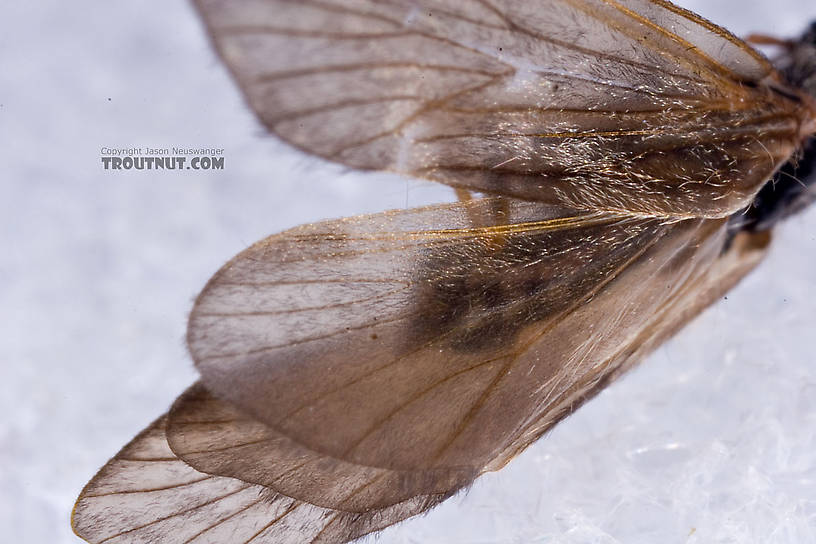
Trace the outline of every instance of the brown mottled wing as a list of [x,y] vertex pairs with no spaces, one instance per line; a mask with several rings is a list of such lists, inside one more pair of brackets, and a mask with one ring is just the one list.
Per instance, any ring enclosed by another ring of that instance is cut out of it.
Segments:
[[356,168],[389,170],[479,191],[588,209],[676,216],[724,217],[742,208],[797,146],[799,129],[797,103],[769,89],[782,84],[767,60],[726,31],[663,0],[239,0],[195,0],[217,47],[262,122],[279,137],[306,151]]
[[382,509],[401,503],[405,506],[418,496],[424,499],[435,498],[439,501],[472,482],[479,473],[472,467],[417,470],[394,470],[362,465],[310,450],[277,430],[247,416],[231,405],[215,398],[203,387],[197,387],[179,397],[168,415],[167,438],[171,449],[186,462],[209,473],[236,476],[243,480],[266,486],[284,495],[306,499],[312,504],[334,510],[364,513]]
[[677,332],[696,316],[727,293],[744,277],[759,264],[766,254],[771,238],[770,231],[755,233],[739,232],[729,244],[728,248],[708,267],[699,267],[653,315],[644,323],[640,332],[606,364],[610,371],[576,390],[557,406],[552,406],[547,414],[534,424],[529,426],[512,447],[508,448],[492,465],[491,469],[496,470],[536,440],[564,417],[572,413],[604,387],[630,369]]
[[[278,489],[285,488],[293,495],[311,495],[317,502],[353,506],[354,491],[368,483],[377,487],[369,468],[359,464],[357,473],[338,473],[339,458],[300,447],[300,462],[293,462],[293,443],[273,428],[251,418],[196,384],[178,398],[170,414],[159,419],[118,453],[84,489],[73,511],[72,524],[77,534],[92,544],[158,542],[167,544],[229,542],[265,544],[344,543],[427,510],[457,490],[462,483],[444,479],[446,471],[426,471],[425,490],[451,488],[438,494],[413,488],[413,497],[389,506],[372,506],[363,512],[316,506],[281,494]],[[541,369],[514,367],[506,373],[504,388],[532,383],[544,389],[533,394],[551,397],[528,417],[517,420],[504,448],[482,470],[497,469],[553,425],[629,367],[729,289],[759,262],[769,241],[768,234],[738,234],[726,252],[716,257],[721,231],[713,222],[688,221],[658,228],[659,245],[639,244],[638,256],[589,299],[570,311],[583,319],[581,338],[557,336],[558,324],[529,346],[541,355],[535,366],[547,366],[548,357],[557,357],[566,342],[573,341],[572,352],[580,358],[565,361],[561,388],[552,381],[539,383]],[[529,387],[504,392],[505,406],[493,404],[492,416],[507,424],[512,404],[530,393]],[[605,342],[598,340],[586,345],[592,334],[605,335],[617,336],[618,349],[605,349],[613,355],[598,361],[591,352]],[[229,289],[233,298],[241,298],[237,284],[228,289],[223,270],[201,298]],[[400,428],[402,444],[420,454],[431,452],[410,440],[418,432],[409,426]],[[335,405],[334,423],[345,427],[355,411]],[[306,390],[332,380],[337,368],[325,367],[316,384],[299,384]],[[446,415],[431,401],[424,425]],[[394,499],[393,490],[381,488],[380,505]],[[476,220],[482,212],[471,203],[464,212]],[[570,221],[569,216],[551,211],[548,221]],[[270,297],[271,278],[267,269],[262,294]],[[372,401],[393,392],[377,388],[370,392]],[[629,327],[629,315],[644,317],[639,327]],[[346,354],[352,365],[360,367],[353,346]],[[519,205],[509,211],[518,221],[526,217]],[[658,296],[645,305],[643,293],[656,289]],[[496,310],[497,317],[520,316],[506,308]],[[478,449],[486,435],[469,433]],[[491,250],[508,257],[508,248],[492,244]],[[278,246],[291,232],[265,242]],[[298,230],[303,236],[320,229],[318,225]],[[412,212],[420,222],[430,210]],[[274,268],[263,257],[255,266]],[[512,229],[505,233],[505,244],[514,238]],[[246,265],[241,256],[232,264],[239,268]],[[608,314],[604,304],[615,304],[616,310]],[[410,219],[393,218],[396,223],[410,224]],[[353,259],[346,251],[334,258]],[[409,476],[405,480],[408,487],[418,482]],[[488,277],[472,277],[478,286]],[[483,354],[486,344],[470,356]],[[287,358],[280,358],[276,364],[286,365]],[[505,269],[503,278],[515,275]],[[392,471],[379,472],[386,479]],[[537,212],[526,204],[526,212]],[[562,323],[575,318],[563,316]]]
[[[82,491],[72,513],[72,526],[77,535],[94,544],[154,543],[177,544],[241,543],[250,544],[342,544],[422,512],[444,500],[445,496],[421,496],[390,507],[362,514],[342,512],[315,506],[281,495],[266,487],[197,471],[179,459],[168,446],[165,431],[168,417],[162,416],[135,438],[101,469]],[[216,410],[234,413],[230,408],[209,396],[201,385],[196,384],[181,397],[198,402],[203,414]]]
[[529,431],[625,362],[618,357],[638,338],[651,317],[670,301],[689,278],[703,273],[719,255],[724,235],[723,220],[674,221],[554,208],[538,203],[487,199],[307,225],[265,239],[237,256],[216,274],[198,298],[190,318],[187,343],[208,390],[268,427],[259,435],[224,440],[236,454],[214,457],[183,433],[170,433],[174,451],[199,470],[252,481],[314,504],[357,511],[399,502],[414,495],[461,486],[483,471],[492,469]]

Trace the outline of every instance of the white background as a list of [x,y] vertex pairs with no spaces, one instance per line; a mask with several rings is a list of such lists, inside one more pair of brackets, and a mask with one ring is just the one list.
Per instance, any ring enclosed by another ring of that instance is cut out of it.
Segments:
[[[92,474],[196,377],[182,340],[192,298],[222,263],[250,243],[282,229],[314,220],[413,205],[449,196],[447,188],[385,175],[361,175],[304,155],[264,135],[210,49],[198,19],[186,1],[140,2],[45,1],[6,4],[0,21],[0,394],[0,525],[4,543],[77,543],[68,522],[72,501]],[[627,377],[611,387],[499,473],[483,477],[472,489],[429,514],[383,533],[381,543],[710,543],[816,543],[816,369],[813,364],[816,215],[815,210],[780,229],[770,258],[750,278]],[[797,34],[816,14],[812,0],[682,2],[737,33]],[[222,172],[108,172],[101,170],[100,147],[148,146],[225,147],[227,168]]]

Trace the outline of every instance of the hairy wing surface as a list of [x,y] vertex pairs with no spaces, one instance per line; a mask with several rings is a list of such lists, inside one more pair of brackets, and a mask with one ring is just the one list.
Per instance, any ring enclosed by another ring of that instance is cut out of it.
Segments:
[[216,45],[260,119],[275,134],[305,151],[357,168],[389,170],[475,190],[586,209],[679,216],[721,217],[745,207],[774,170],[792,154],[798,142],[801,111],[796,102],[769,90],[782,84],[767,60],[722,28],[662,0],[448,0],[246,0],[240,1],[200,0],[196,1]]
[[699,266],[675,289],[673,294],[643,322],[637,334],[622,344],[620,349],[604,363],[605,372],[597,373],[589,379],[582,380],[557,402],[553,402],[542,411],[539,419],[531,421],[519,436],[515,443],[492,462],[489,468],[495,471],[532,443],[564,417],[575,411],[584,403],[666,341],[706,308],[720,299],[761,262],[765,255],[770,242],[770,232],[753,233],[741,232],[736,235],[709,266]]
[[[323,508],[279,494],[273,488],[238,479],[201,472],[182,461],[175,449],[186,448],[184,455],[216,457],[216,464],[228,462],[222,456],[229,454],[234,464],[251,464],[253,473],[278,474],[275,447],[262,454],[233,447],[238,442],[259,444],[272,431],[211,395],[201,384],[195,384],[179,398],[170,414],[159,418],[106,464],[83,490],[72,513],[72,525],[77,534],[93,544],[111,543],[160,542],[182,544],[214,542],[342,544],[432,508],[456,490],[434,495],[419,495],[391,506],[372,508],[364,513]],[[514,442],[486,468],[498,468],[603,385],[661,342],[683,324],[729,289],[760,260],[769,241],[767,233],[755,234],[741,233],[710,267],[697,266],[641,330],[629,347],[616,353],[620,361],[609,361],[607,371],[593,380],[585,380],[537,418],[533,418],[522,428]],[[343,482],[322,479],[329,495]],[[191,451],[190,445],[197,445],[199,452]],[[326,476],[318,471],[312,478]]]
[[[182,461],[169,447],[166,435],[167,416],[162,416],[136,437],[108,462],[82,491],[72,513],[72,525],[77,535],[93,544],[131,544],[135,543],[192,544],[226,543],[259,544],[342,544],[422,512],[444,500],[448,495],[418,497],[390,507],[365,513],[352,513],[322,508],[281,495],[266,487],[234,479],[199,472]],[[215,410],[231,411],[209,395],[197,383],[181,397],[198,399],[205,413]],[[190,431],[196,435],[208,430]]]
[[[198,298],[187,330],[190,350],[208,390],[275,431],[275,436],[263,435],[267,452],[310,461],[312,470],[354,485],[364,469],[402,477],[395,496],[359,492],[342,507],[360,509],[437,489],[454,486],[489,468],[532,425],[577,390],[613,370],[609,362],[637,336],[655,311],[673,297],[689,276],[710,265],[723,245],[723,220],[668,221],[604,213],[588,213],[527,202],[486,199],[307,225],[273,236],[245,250],[221,269]],[[259,482],[318,505],[330,494],[273,472],[258,479],[250,467],[185,454],[186,445],[175,451],[199,470]],[[280,470],[292,468],[281,461]]]

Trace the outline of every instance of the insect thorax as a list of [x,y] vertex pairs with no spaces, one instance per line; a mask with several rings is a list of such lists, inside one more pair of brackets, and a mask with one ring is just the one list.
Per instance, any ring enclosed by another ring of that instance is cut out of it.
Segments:
[[[731,222],[735,230],[763,231],[771,229],[781,220],[800,211],[816,200],[816,137],[812,137],[803,144],[801,151],[780,169],[768,183],[759,192],[750,206],[732,217]],[[801,89],[816,99],[816,20],[797,41],[790,44],[785,53],[775,61],[775,65],[792,87]]]
[[795,42],[790,45],[788,52],[776,61],[777,68],[781,71],[791,85],[801,89],[816,99],[816,21],[814,21],[806,32]]

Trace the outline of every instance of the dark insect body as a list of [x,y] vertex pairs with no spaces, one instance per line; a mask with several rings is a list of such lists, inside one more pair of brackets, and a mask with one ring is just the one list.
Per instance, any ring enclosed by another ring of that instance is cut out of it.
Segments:
[[737,230],[758,231],[771,230],[779,221],[806,208],[816,199],[816,191],[812,190],[816,182],[816,144],[812,138],[803,144],[801,157],[787,163],[774,175],[773,179],[762,188],[748,209],[731,217]]
[[[806,208],[816,197],[816,192],[813,188],[816,183],[816,140],[812,137],[803,143],[798,156],[784,164],[771,181],[763,186],[748,209],[732,217],[732,221],[740,230],[759,231],[772,229],[779,221]],[[784,44],[787,50],[777,62],[779,68],[785,79],[790,85],[803,89],[811,96],[816,96],[816,21],[798,40]]]
[[782,49],[774,65],[734,35],[664,0],[387,0],[200,0],[196,3],[219,52],[257,115],[272,133],[308,153],[355,168],[387,170],[454,186],[461,202],[304,225],[260,241],[228,262],[205,286],[191,313],[186,341],[202,379],[177,399],[172,408],[117,454],[84,489],[74,509],[73,528],[90,543],[146,542],[345,543],[430,509],[488,471],[497,470],[726,293],[763,259],[775,224],[812,203],[816,178],[816,26],[794,41],[772,41]]

